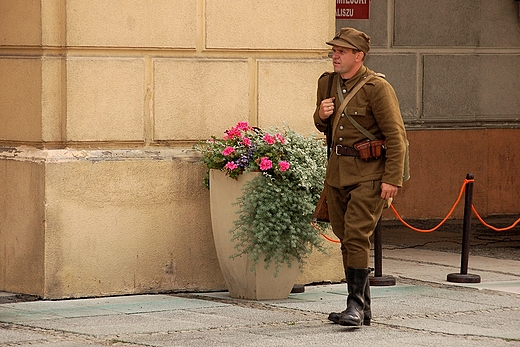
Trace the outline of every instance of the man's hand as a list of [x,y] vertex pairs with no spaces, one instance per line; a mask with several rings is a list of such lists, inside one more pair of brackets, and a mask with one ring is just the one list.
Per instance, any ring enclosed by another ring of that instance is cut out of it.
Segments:
[[321,101],[319,112],[319,116],[323,121],[329,118],[334,112],[334,103],[335,97],[330,97],[332,98],[325,99]]
[[397,194],[398,190],[398,187],[390,184],[385,183],[381,183],[381,198],[387,200],[390,198],[394,198]]

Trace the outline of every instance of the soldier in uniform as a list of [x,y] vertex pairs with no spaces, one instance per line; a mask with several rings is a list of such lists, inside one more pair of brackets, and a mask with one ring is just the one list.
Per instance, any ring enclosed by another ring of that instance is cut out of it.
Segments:
[[[314,118],[315,127],[329,136],[330,152],[326,173],[325,188],[331,225],[334,233],[340,240],[348,291],[347,308],[339,313],[334,312],[329,315],[329,320],[345,326],[370,325],[371,315],[370,305],[369,272],[370,238],[386,204],[395,196],[402,185],[406,144],[406,134],[396,95],[391,85],[382,76],[364,66],[364,59],[370,48],[370,37],[364,33],[352,28],[342,28],[331,41],[326,43],[332,47],[332,61],[335,72],[323,74],[318,80],[317,102]],[[384,140],[383,156],[361,160],[359,151],[353,147],[369,139],[349,120],[349,115],[361,126],[380,140]],[[341,93],[345,96],[359,83],[369,76],[368,80],[352,98],[343,110],[339,110]]]

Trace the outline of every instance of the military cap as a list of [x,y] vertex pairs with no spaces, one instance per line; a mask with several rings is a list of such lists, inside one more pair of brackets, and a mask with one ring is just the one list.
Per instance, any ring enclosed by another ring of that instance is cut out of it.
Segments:
[[338,46],[347,48],[354,49],[364,52],[365,56],[370,49],[370,37],[365,33],[360,31],[353,28],[344,27],[340,29],[340,30],[331,41],[325,42],[329,45],[334,46]]

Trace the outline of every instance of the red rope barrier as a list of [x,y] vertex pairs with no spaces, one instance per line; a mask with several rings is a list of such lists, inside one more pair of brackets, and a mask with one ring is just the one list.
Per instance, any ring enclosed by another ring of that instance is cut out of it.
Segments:
[[322,233],[321,235],[326,239],[329,241],[336,243],[340,243],[340,241],[338,240],[332,239],[326,235]]
[[[458,196],[455,202],[450,210],[446,216],[438,225],[433,228],[429,229],[420,229],[413,226],[407,223],[399,214],[393,205],[391,203],[390,207],[399,220],[406,226],[411,229],[415,231],[425,233],[432,232],[436,230],[445,223],[448,219],[453,213],[456,207],[460,201],[462,197],[465,190],[466,185],[471,182],[474,182],[474,179],[465,179],[461,188]],[[481,223],[485,226],[495,231],[504,231],[509,230],[513,228],[520,223],[520,218],[515,221],[511,226],[502,228],[498,228],[490,225],[484,221],[475,208],[472,204],[472,209],[474,213]],[[326,235],[322,233],[321,235],[326,239],[331,242],[340,243],[340,241],[332,239]],[[313,223],[312,223],[317,230],[318,230],[317,226]]]
[[429,229],[420,229],[412,226],[406,222],[404,220],[399,214],[392,204],[390,207],[399,220],[405,225],[409,228],[415,231],[420,232],[426,233],[435,231],[436,230],[445,223],[447,219],[451,216],[453,212],[460,200],[465,190],[467,183],[472,182],[475,180],[471,180],[465,179],[461,188],[457,199],[450,210],[446,216],[438,225],[433,228]]
[[498,228],[490,225],[484,221],[475,208],[473,204],[472,206],[472,209],[476,216],[483,225],[493,230],[498,232],[505,231],[509,230],[513,228],[519,223],[520,223],[520,218],[515,221],[511,226],[502,228]]
[[[341,243],[339,242],[341,241],[333,239],[327,236],[326,234],[322,233],[320,234],[327,240],[331,242],[337,243]],[[315,222],[311,222],[311,225],[313,225],[315,229],[319,231],[319,229]]]

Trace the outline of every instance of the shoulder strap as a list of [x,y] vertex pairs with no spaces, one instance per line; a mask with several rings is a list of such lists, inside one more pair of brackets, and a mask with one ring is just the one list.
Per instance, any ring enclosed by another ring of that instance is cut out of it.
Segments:
[[[348,103],[352,98],[363,86],[366,83],[374,76],[372,75],[368,75],[355,85],[355,87],[351,90],[347,96],[343,98],[343,92],[342,94],[340,83],[337,84],[338,88],[338,97],[341,102],[340,106],[337,111],[333,126],[333,134],[339,122],[340,116],[339,116],[343,111]],[[371,135],[375,140],[375,137],[359,125],[351,116],[347,115],[349,119],[358,130],[360,129],[357,126],[361,127],[363,133],[368,137],[365,133],[366,132]]]
[[364,128],[356,121],[349,115],[347,115],[347,117],[352,124],[362,133],[368,138],[373,141],[377,140],[377,138],[371,133]]
[[[326,134],[327,150],[327,158],[329,158],[332,145],[332,131],[331,127],[328,127],[325,136]],[[326,98],[330,98],[331,96],[331,92],[334,79],[336,73],[332,72],[328,77],[328,86],[327,91]]]
[[336,73],[334,72],[332,72],[329,76],[328,82],[328,86],[327,91],[326,98],[330,98],[331,97],[331,93],[334,77]]

